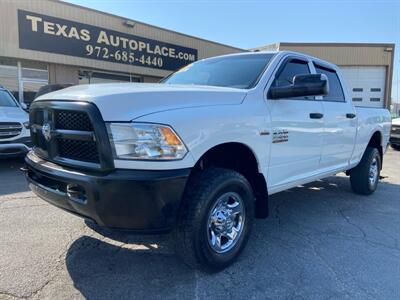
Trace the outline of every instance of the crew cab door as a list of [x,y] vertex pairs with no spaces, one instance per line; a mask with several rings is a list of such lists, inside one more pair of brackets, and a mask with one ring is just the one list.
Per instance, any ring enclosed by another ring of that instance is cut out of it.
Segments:
[[338,75],[338,71],[332,66],[326,66],[322,63],[314,62],[315,72],[327,75],[329,86],[329,91],[328,95],[321,97],[323,107],[325,128],[323,138],[323,145],[321,161],[320,165],[322,169],[327,171],[337,169],[343,169],[348,165],[354,148],[357,128],[357,117],[355,109],[349,97],[346,98],[345,93]]
[[[323,118],[323,109],[321,101],[312,96],[310,97],[301,97],[278,99],[267,99],[268,110],[270,114],[272,141],[270,154],[268,178],[268,187],[270,192],[274,192],[285,189],[286,187],[309,177],[318,172],[322,148],[322,140],[324,127]],[[291,84],[295,75],[311,73],[310,69],[311,65],[307,58],[293,56],[285,58],[273,76],[272,82],[267,86],[267,90],[275,86],[282,86]]]

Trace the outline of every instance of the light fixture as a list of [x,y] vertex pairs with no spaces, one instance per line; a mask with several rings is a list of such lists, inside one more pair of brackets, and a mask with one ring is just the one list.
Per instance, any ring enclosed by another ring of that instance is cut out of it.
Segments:
[[130,20],[126,20],[124,23],[125,26],[133,28],[134,27],[136,23],[134,21]]

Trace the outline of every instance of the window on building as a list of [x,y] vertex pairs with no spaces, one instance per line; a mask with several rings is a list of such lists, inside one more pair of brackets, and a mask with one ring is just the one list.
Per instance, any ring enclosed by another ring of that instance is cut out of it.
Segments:
[[48,73],[47,64],[38,62],[28,61],[20,61],[4,58],[0,58],[0,84],[10,91],[16,99],[21,100],[28,104],[34,99],[36,93],[41,86],[48,84]]
[[370,91],[373,92],[381,92],[381,88],[371,88]]
[[8,90],[13,94],[16,99],[18,99],[18,70],[16,64],[15,66],[11,65],[2,65],[0,61],[0,85],[7,89]]
[[101,72],[85,70],[81,70],[80,72],[79,70],[79,84],[90,84],[103,83],[126,82],[141,82],[140,77],[131,75],[130,74],[112,73]]
[[353,97],[352,100],[354,102],[361,102],[362,100],[362,98],[358,97]]
[[[275,79],[271,86],[274,87],[285,86],[293,84],[293,80],[296,75],[305,74],[310,74],[310,70],[307,62],[302,60],[294,59],[287,61],[283,68],[279,70],[275,76]],[[312,96],[306,97],[294,97],[290,99],[311,100],[315,98]]]
[[323,74],[327,75],[329,86],[329,91],[328,95],[324,96],[323,95],[323,100],[328,101],[343,102],[346,100],[345,99],[342,87],[339,79],[338,76],[334,70],[315,64],[316,73]]
[[29,105],[34,99],[36,94],[41,87],[47,85],[49,81],[48,78],[48,74],[47,65],[38,65],[30,67],[22,67],[21,73],[22,73],[23,101]]
[[352,88],[353,92],[363,92],[363,88],[353,88],[353,90]]
[[373,102],[380,102],[380,98],[370,98],[370,101]]

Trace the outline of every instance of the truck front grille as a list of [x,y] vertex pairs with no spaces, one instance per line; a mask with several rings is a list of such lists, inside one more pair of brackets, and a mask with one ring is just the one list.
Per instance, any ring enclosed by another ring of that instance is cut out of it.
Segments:
[[93,131],[93,127],[87,114],[83,112],[60,111],[56,111],[56,127],[60,129],[72,130]]
[[[80,168],[101,169],[109,169],[112,165],[112,158],[106,129],[99,112],[94,105],[87,103],[78,103],[62,101],[44,101],[42,102],[34,102],[30,109],[31,134],[34,146],[34,150],[37,155],[45,159],[64,165],[72,166]],[[93,124],[94,120],[98,120],[97,124]],[[100,139],[103,143],[97,143]],[[107,155],[101,155],[101,151]]]
[[21,134],[22,128],[22,124],[17,122],[0,122],[0,139],[6,139],[10,138],[15,137]]
[[80,160],[95,163],[99,163],[99,156],[96,141],[87,141],[73,140],[60,138],[57,140],[59,155],[62,157],[75,160]]

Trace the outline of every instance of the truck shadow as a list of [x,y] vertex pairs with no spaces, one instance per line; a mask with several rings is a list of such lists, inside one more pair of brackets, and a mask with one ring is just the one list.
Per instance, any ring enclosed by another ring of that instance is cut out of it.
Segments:
[[[270,294],[283,298],[295,296],[299,288],[303,289],[303,296],[307,298],[317,295],[339,298],[372,293],[375,285],[373,281],[374,267],[365,266],[365,261],[374,260],[367,252],[369,244],[364,243],[365,237],[370,236],[371,242],[384,245],[388,249],[397,249],[400,235],[395,229],[399,222],[400,206],[398,202],[385,196],[388,192],[392,195],[400,192],[400,185],[382,183],[375,196],[365,197],[354,195],[351,191],[348,178],[337,176],[296,188],[271,196],[270,203],[271,211],[268,220],[256,220],[248,246],[236,263],[220,273],[211,275],[192,270],[185,265],[174,255],[172,237],[168,235],[158,236],[138,236],[116,233],[88,224],[93,229],[113,241],[84,236],[75,241],[69,249],[66,258],[67,269],[75,287],[87,299],[134,298],[158,299],[207,297],[258,298]],[[357,278],[344,268],[347,263],[354,270],[360,269],[366,274],[371,273],[371,283],[362,283],[362,288],[348,292],[341,287],[343,280],[353,286],[358,286]],[[389,277],[391,268],[395,271],[395,266],[391,263],[387,265]],[[382,255],[378,259],[384,265],[386,257]],[[391,279],[385,279],[387,285],[391,286]],[[301,284],[308,281],[309,286]],[[379,224],[379,231],[375,229]]]

